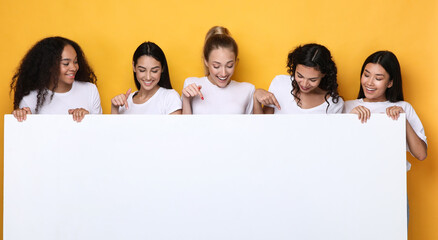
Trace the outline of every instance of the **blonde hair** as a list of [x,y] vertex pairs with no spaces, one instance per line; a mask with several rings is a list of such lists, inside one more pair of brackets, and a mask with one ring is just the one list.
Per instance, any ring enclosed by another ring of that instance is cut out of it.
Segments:
[[[238,48],[237,44],[233,38],[232,38],[230,33],[228,29],[224,27],[220,26],[213,26],[207,33],[205,39],[203,51],[203,57],[205,61],[208,61],[210,53],[214,50],[220,48],[225,48],[230,49],[234,53],[237,60],[238,52]],[[208,76],[209,72],[208,68],[204,65],[205,74]]]

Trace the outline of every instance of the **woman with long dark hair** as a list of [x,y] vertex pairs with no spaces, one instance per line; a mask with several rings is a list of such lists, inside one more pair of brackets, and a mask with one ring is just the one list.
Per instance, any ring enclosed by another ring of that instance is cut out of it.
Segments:
[[341,113],[343,106],[343,100],[338,94],[337,73],[337,69],[330,52],[326,47],[318,44],[308,44],[295,48],[288,56],[287,66],[289,75],[278,75],[272,81],[269,90],[257,89],[254,95],[254,113],[259,114],[263,113],[268,114],[291,114],[314,113]]
[[74,41],[61,37],[48,37],[38,42],[27,52],[12,79],[11,88],[14,92],[14,110],[12,114],[20,121],[26,120],[26,114],[72,114],[75,121],[81,121],[86,114],[98,114],[102,113],[99,94],[95,85],[96,77],[93,71],[89,65],[80,46]]
[[133,69],[134,81],[138,91],[131,93],[131,88],[124,94],[120,94],[114,97],[111,101],[112,104],[111,109],[111,114],[181,114],[181,100],[179,95],[176,91],[172,89],[167,62],[165,55],[161,48],[153,42],[144,42],[135,50],[133,58]]

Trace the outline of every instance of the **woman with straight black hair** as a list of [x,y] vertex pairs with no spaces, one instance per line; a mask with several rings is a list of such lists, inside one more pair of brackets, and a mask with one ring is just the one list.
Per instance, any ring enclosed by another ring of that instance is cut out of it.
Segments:
[[176,91],[172,89],[167,62],[165,55],[161,48],[153,42],[143,42],[136,50],[133,56],[133,69],[134,81],[138,91],[131,93],[131,88],[124,94],[119,94],[112,99],[111,114],[181,114],[182,103],[179,95]]
[[[361,69],[360,90],[359,89],[358,99],[347,101],[345,103],[343,112],[357,114],[359,119],[364,123],[371,117],[371,113],[386,113],[386,115],[394,120],[399,118],[400,113],[406,113],[406,143],[407,150],[416,158],[423,161],[427,156],[427,142],[423,126],[418,116],[413,108],[409,103],[404,101],[402,86],[402,80],[400,64],[395,54],[389,51],[379,51],[370,55],[365,61]],[[411,167],[410,163],[406,160],[406,168],[408,172]],[[407,216],[409,222],[409,204],[407,207]]]
[[12,79],[11,88],[14,92],[14,110],[12,114],[20,121],[26,120],[27,114],[71,114],[74,120],[80,122],[86,114],[98,114],[102,113],[99,94],[95,85],[96,77],[93,71],[89,65],[81,48],[77,43],[69,39],[57,36],[45,38],[41,40],[32,47],[24,57]]
[[307,44],[296,48],[288,55],[287,67],[289,75],[278,75],[272,81],[269,90],[269,92],[263,89],[257,89],[254,95],[254,114],[264,114],[296,114],[319,113],[342,113],[343,101],[338,94],[337,87],[337,69],[330,52],[326,47],[318,44]]
[[[402,86],[402,79],[400,65],[396,55],[389,51],[378,51],[369,56],[365,61],[362,67],[361,72],[360,91],[359,89],[358,99],[354,100],[346,101],[343,112],[357,114],[359,119],[364,122],[371,118],[371,113],[385,113],[391,118],[395,120],[399,117],[400,113],[406,113],[406,130],[407,150],[416,158],[423,161],[427,155],[427,142],[423,126],[413,107],[409,103],[404,101]],[[411,165],[407,161],[407,170],[409,170]]]

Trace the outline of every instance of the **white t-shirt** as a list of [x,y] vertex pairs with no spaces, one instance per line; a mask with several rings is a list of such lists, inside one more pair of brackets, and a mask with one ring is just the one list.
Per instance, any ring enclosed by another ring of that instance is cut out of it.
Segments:
[[178,93],[173,89],[168,89],[160,87],[157,91],[149,100],[142,104],[135,104],[133,101],[133,96],[138,92],[131,93],[127,99],[128,105],[128,110],[123,106],[119,108],[119,114],[160,114],[167,115],[181,109],[182,105],[180,97]]
[[[99,93],[96,86],[94,84],[87,82],[82,82],[74,81],[71,88],[68,92],[64,93],[54,93],[52,101],[50,98],[53,92],[49,90],[44,103],[40,108],[38,114],[68,114],[68,110],[73,109],[79,108],[83,108],[90,112],[90,114],[101,114],[102,111]],[[24,96],[19,105],[20,108],[27,107],[31,109],[32,114],[36,113],[35,111],[37,103],[37,90],[32,90],[28,95]]]
[[253,96],[255,89],[254,85],[244,82],[237,82],[233,80],[225,87],[221,88],[211,83],[206,76],[200,78],[194,77],[190,77],[185,80],[184,84],[184,88],[193,83],[202,86],[201,91],[205,100],[202,100],[199,96],[192,98],[192,114],[251,114],[253,109]]
[[[427,144],[426,136],[424,130],[423,126],[418,116],[413,108],[409,103],[404,101],[394,102],[384,101],[386,102],[364,102],[363,99],[358,99],[354,100],[346,101],[344,106],[343,113],[350,113],[352,109],[360,105],[361,105],[369,109],[371,113],[382,113],[386,114],[386,108],[393,106],[398,106],[402,108],[405,112],[407,120],[419,138]],[[410,170],[411,164],[407,161],[407,170]],[[410,151],[407,143],[407,151]]]
[[270,107],[274,108],[274,114],[312,114],[335,113],[341,113],[343,108],[344,102],[340,96],[337,103],[334,103],[332,97],[327,98],[330,104],[328,106],[327,102],[323,102],[321,105],[308,109],[304,109],[298,106],[296,101],[292,94],[292,83],[291,76],[287,75],[277,75],[272,81],[268,91],[274,94],[282,110],[277,109],[274,105],[267,105]]

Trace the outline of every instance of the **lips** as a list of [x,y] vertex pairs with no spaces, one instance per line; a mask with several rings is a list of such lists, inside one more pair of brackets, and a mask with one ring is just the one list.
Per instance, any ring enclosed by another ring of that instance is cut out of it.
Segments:
[[153,80],[149,81],[147,81],[143,80],[143,81],[146,86],[150,86],[153,82]]
[[226,81],[228,78],[228,76],[224,77],[221,77],[217,76],[217,78],[221,81]]
[[65,75],[69,78],[73,78],[74,80],[75,77],[75,73],[70,73]]
[[310,86],[309,88],[302,87],[300,84],[300,87],[302,91],[306,91],[310,90]]

